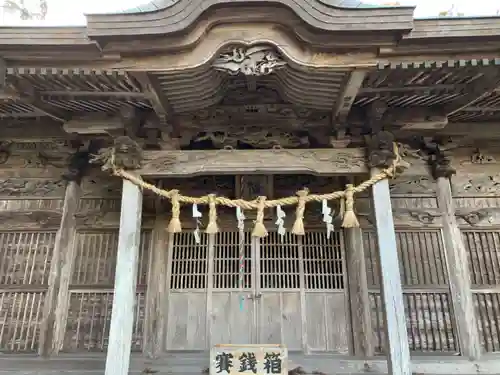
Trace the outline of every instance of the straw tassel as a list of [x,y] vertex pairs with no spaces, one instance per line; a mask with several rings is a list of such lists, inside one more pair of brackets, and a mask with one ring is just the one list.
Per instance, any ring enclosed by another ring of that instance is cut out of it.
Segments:
[[294,224],[291,233],[302,236],[305,235],[304,225],[303,218],[304,220],[304,215],[306,202],[306,198],[309,192],[308,189],[303,189],[296,193],[298,197],[298,202],[296,210],[296,216]]
[[180,210],[179,191],[177,190],[172,190],[171,193],[172,215],[171,219],[168,226],[168,232],[171,233],[177,233],[182,232],[182,228],[180,220]]
[[264,216],[265,202],[267,198],[264,196],[262,196],[258,198],[258,203],[256,219],[252,233],[253,238],[254,237],[258,237],[259,238],[266,237],[268,234],[267,230],[264,225]]
[[343,220],[342,227],[346,228],[350,228],[359,227],[359,223],[354,210],[354,186],[351,184],[347,184],[345,192],[345,207],[344,216]]
[[208,234],[214,234],[219,232],[219,230],[217,222],[217,216],[216,205],[215,194],[210,194],[208,195],[209,203],[209,221],[205,231]]

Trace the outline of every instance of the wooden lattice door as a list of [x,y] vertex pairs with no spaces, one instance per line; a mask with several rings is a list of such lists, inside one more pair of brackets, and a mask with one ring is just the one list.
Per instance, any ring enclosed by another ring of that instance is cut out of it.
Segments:
[[260,240],[252,239],[249,233],[245,233],[243,238],[244,268],[240,269],[240,234],[236,232],[223,232],[216,234],[212,244],[206,234],[202,236],[200,244],[196,244],[192,233],[181,233],[176,235],[174,248],[168,258],[169,286],[167,340],[167,350],[206,350],[216,344],[285,344],[291,351],[317,351],[346,352],[348,347],[343,252],[340,233],[334,233],[328,240],[325,231],[312,231],[301,237],[288,234],[282,240],[275,231]]
[[166,350],[206,350],[216,343],[235,344],[246,344],[255,342],[255,328],[256,320],[254,295],[255,275],[253,271],[250,233],[245,233],[243,238],[244,252],[243,283],[240,285],[240,264],[239,260],[240,248],[240,234],[236,232],[222,232],[215,234],[212,245],[208,235],[202,233],[200,244],[196,243],[192,233],[185,232],[176,234],[173,248],[168,257],[168,312]]
[[258,298],[257,313],[258,342],[264,344],[285,344],[290,351],[319,352],[329,352],[344,353],[348,351],[348,332],[344,258],[341,232],[334,232],[329,239],[325,230],[307,231],[304,236],[297,236],[287,233],[282,240],[276,231],[261,240],[255,251],[257,280],[256,291]]

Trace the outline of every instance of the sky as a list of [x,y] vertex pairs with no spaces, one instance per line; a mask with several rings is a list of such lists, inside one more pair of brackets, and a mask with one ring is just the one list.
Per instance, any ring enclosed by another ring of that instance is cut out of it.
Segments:
[[[45,21],[21,21],[16,17],[12,15],[6,15],[0,8],[0,26],[5,25],[27,25],[25,26],[33,25],[62,26],[85,25],[85,13],[104,13],[133,7],[147,2],[147,0],[82,0],[78,1],[74,0],[47,0],[49,10]],[[482,16],[495,15],[500,9],[500,0],[398,0],[403,5],[416,5],[415,17],[421,18],[438,16],[439,12],[449,10],[453,5],[456,11],[462,13],[466,16]],[[392,0],[366,0],[367,3],[376,4],[390,3]],[[37,0],[25,0],[26,4],[37,4]],[[1,4],[4,0],[0,0]],[[67,5],[71,2],[71,6]]]

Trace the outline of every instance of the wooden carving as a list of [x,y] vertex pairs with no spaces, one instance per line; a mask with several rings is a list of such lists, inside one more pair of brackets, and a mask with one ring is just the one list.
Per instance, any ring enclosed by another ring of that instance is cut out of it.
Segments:
[[469,175],[461,176],[463,175],[458,175],[452,179],[453,189],[454,195],[495,195],[500,194],[500,174],[494,175],[475,174],[473,175]]
[[[81,211],[75,214],[75,216],[77,227],[86,228],[115,228],[119,227],[120,219],[120,212],[113,211],[97,210],[84,210],[86,211]],[[147,216],[147,211],[143,212],[142,225],[144,227],[152,227],[154,220],[151,215]]]
[[108,212],[100,210],[89,210],[78,212],[75,216],[76,222],[78,227],[94,228],[99,227],[99,228],[106,227],[118,227],[120,220],[120,212]]
[[339,180],[339,177],[329,176],[321,176],[297,174],[291,174],[287,175],[275,175],[273,183],[275,194],[277,196],[285,196],[294,195],[299,189],[308,188],[311,193],[315,193],[322,194],[344,189],[344,187]]
[[101,198],[121,196],[122,180],[118,178],[107,175],[101,172],[102,176],[98,175],[85,176],[82,181],[81,188],[82,186],[82,197],[87,198],[92,197]]
[[498,209],[490,208],[482,208],[477,210],[466,210],[460,209],[455,212],[455,216],[461,221],[469,225],[474,226],[479,224],[485,220],[487,224],[492,224],[492,219],[493,211],[498,211]]
[[452,167],[451,162],[449,155],[446,150],[446,148],[441,140],[432,140],[430,141],[424,141],[423,148],[429,156],[429,163],[433,177],[437,179],[441,177],[445,178],[449,178],[453,176],[457,171]]
[[331,129],[330,112],[320,111],[314,111],[286,102],[276,90],[256,84],[255,91],[248,90],[247,84],[244,79],[234,78],[228,83],[229,87],[221,103],[188,115],[179,115],[179,121],[184,126],[179,143],[183,146],[188,146],[193,142],[211,141],[214,146],[218,148],[229,146],[237,148],[238,144],[243,144],[258,148],[270,148],[274,146],[280,146],[284,148],[307,147],[313,137],[316,147],[330,147],[328,136]]
[[66,182],[62,180],[31,179],[22,179],[11,178],[0,181],[0,196],[9,197],[21,197],[25,196],[42,197],[59,197],[64,196]]
[[393,142],[395,141],[394,136],[390,133],[385,131],[381,131],[377,133],[366,137],[367,155],[367,164],[369,168],[379,168],[381,169],[390,167],[396,157],[394,150]]
[[430,177],[424,176],[407,176],[403,175],[389,181],[390,185],[391,194],[411,195],[412,194],[435,194],[436,190],[436,184],[434,180]]
[[134,140],[127,136],[118,136],[114,141],[113,146],[102,150],[90,161],[93,163],[102,164],[102,170],[111,170],[115,167],[126,169],[135,169],[140,168],[143,157],[143,152],[141,146]]
[[282,60],[274,49],[270,46],[255,45],[247,48],[245,47],[233,48],[229,53],[221,54],[219,58],[214,61],[213,66],[216,70],[222,71],[232,75],[236,75],[241,73],[247,76],[262,76],[271,74],[276,70],[285,66],[286,62]]
[[478,148],[477,150],[475,150],[471,156],[470,162],[473,164],[494,164],[497,162],[493,155],[486,154],[482,153]]
[[237,195],[239,199],[240,198],[247,200],[252,200],[257,198],[260,196],[265,196],[269,198],[267,199],[272,199],[273,190],[273,176],[269,175],[243,175],[241,176],[236,176]]
[[182,194],[188,195],[199,196],[213,193],[222,196],[233,198],[236,196],[235,191],[235,176],[230,175],[218,176],[209,175],[211,176],[196,176],[184,178],[168,178],[162,179],[162,186],[167,190],[175,189],[179,190]]
[[[440,218],[442,215],[438,210],[430,209],[412,209],[398,208],[393,210],[393,218],[395,226],[404,227],[418,227],[439,226],[441,225]],[[375,225],[375,218],[373,213],[365,208],[361,211],[357,212],[357,216],[361,219],[361,225],[368,225],[370,226]]]
[[230,150],[208,151],[156,151],[144,152],[145,160],[141,168],[136,172],[144,176],[167,176],[175,177],[206,174],[250,174],[283,173],[324,174],[335,175],[358,174],[367,172],[363,149],[345,149],[341,150],[327,149],[291,150],[276,149],[274,150]]
[[0,219],[2,223],[2,230],[26,230],[49,229],[56,229],[60,226],[61,218],[61,212],[57,211],[40,210],[26,211],[18,210],[20,211],[0,211]]
[[267,129],[255,127],[231,127],[231,129],[215,132],[206,132],[202,135],[194,137],[195,142],[210,140],[215,147],[220,148],[231,147],[236,148],[242,143],[257,148],[262,148],[266,149],[276,147],[289,148],[308,147],[310,144],[309,138],[307,134],[301,134],[297,132],[286,132],[274,131],[271,129]]

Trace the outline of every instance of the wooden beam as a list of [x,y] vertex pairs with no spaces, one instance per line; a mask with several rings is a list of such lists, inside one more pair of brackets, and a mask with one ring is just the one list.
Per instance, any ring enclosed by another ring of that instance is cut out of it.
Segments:
[[346,242],[346,258],[348,281],[348,287],[350,307],[352,338],[352,354],[361,357],[372,357],[374,354],[374,350],[371,338],[372,337],[371,307],[369,298],[364,247],[363,244],[363,236],[361,228],[346,228],[344,231]]
[[134,72],[130,74],[139,82],[143,89],[144,93],[151,103],[154,110],[160,119],[168,120],[171,116],[173,112],[171,108],[170,104],[164,94],[159,81],[153,74],[149,74],[146,72]]
[[499,112],[500,114],[500,107],[495,107],[497,106],[491,107],[478,107],[470,106],[465,108],[464,108],[460,111],[473,112]]
[[[0,356],[0,375],[26,374],[47,375],[93,375],[102,374],[104,359],[102,353],[68,353],[62,356],[57,356],[48,361],[35,356],[5,353]],[[359,374],[370,375],[375,374],[388,375],[387,361],[383,357],[367,358],[356,358],[334,355],[303,355],[302,353],[289,351],[288,356],[288,369],[294,369],[300,365],[306,373],[345,375]],[[470,361],[459,357],[434,353],[427,355],[417,355],[412,360],[412,370],[414,375],[478,375],[498,375],[500,366],[500,355],[496,353],[489,353],[488,357],[478,361]],[[144,370],[149,368],[151,373],[179,375],[190,374],[200,374],[201,370],[209,366],[207,355],[193,353],[189,353],[184,356],[177,352],[166,354],[165,360],[153,361],[139,353],[132,356],[131,363],[131,374],[148,373]]]
[[[388,180],[386,179],[375,184],[372,189],[372,199],[375,217],[379,260],[381,273],[382,299],[385,312],[384,316],[386,333],[388,374],[393,375],[412,375],[405,313],[396,238],[395,233]],[[371,172],[372,177],[381,171],[375,168]]]
[[62,349],[63,339],[66,327],[67,302],[69,299],[69,285],[71,277],[72,266],[75,254],[76,222],[75,218],[81,193],[80,185],[74,181],[70,181],[66,188],[61,221],[59,229],[57,233],[51,264],[49,280],[49,285],[44,304],[42,322],[40,328],[40,342],[38,351],[41,356],[47,357],[51,355],[56,354]]
[[[144,158],[141,169],[136,169],[136,173],[146,177],[176,177],[206,174],[237,174],[242,175],[253,174],[308,173],[320,175],[337,175],[341,176],[368,173],[365,160],[365,148],[346,148],[344,149],[285,149],[245,150],[230,150],[180,151],[176,150],[166,151],[143,151]],[[416,161],[412,166],[412,172],[426,174],[428,169],[425,161]]]
[[149,358],[158,358],[160,354],[165,350],[165,340],[167,312],[166,305],[166,297],[167,278],[167,245],[169,241],[169,234],[167,233],[168,221],[167,217],[160,214],[156,217],[153,233],[150,262],[148,273],[148,283],[146,301],[146,311],[144,329],[144,354]]
[[338,100],[336,104],[332,118],[335,119],[334,122],[341,123],[345,122],[352,106],[367,74],[367,70],[360,70],[358,69],[351,72],[348,80],[344,87],[343,91]]
[[120,226],[118,242],[113,303],[109,337],[109,343],[106,358],[105,375],[128,375],[130,362],[136,295],[136,288],[139,259],[139,254],[143,197],[141,189],[129,181],[123,180],[123,186],[121,208]]
[[133,99],[143,99],[147,98],[147,94],[140,92],[131,92],[125,91],[121,92],[101,91],[40,91],[40,97],[43,99],[53,97],[64,97],[65,99],[74,98],[82,99],[83,98],[110,98]]
[[471,284],[468,257],[461,232],[456,221],[455,210],[453,202],[450,180],[444,177],[437,177],[437,198],[439,207],[442,213],[443,221],[443,227],[442,229],[446,262],[450,281],[450,289],[461,354],[466,357],[472,360],[478,360],[481,354],[481,347],[476,314],[473,297],[471,290]]
[[372,327],[371,320],[371,309],[370,305],[367,281],[364,248],[361,228],[349,228],[344,231],[346,241],[346,245],[349,293],[353,340],[353,354],[357,356],[366,357],[372,357],[374,354],[374,349],[371,340]]
[[451,92],[461,90],[466,86],[464,85],[456,85],[436,84],[438,85],[426,86],[409,86],[387,87],[364,87],[359,90],[358,95],[390,93],[403,93],[424,92],[447,91]]

